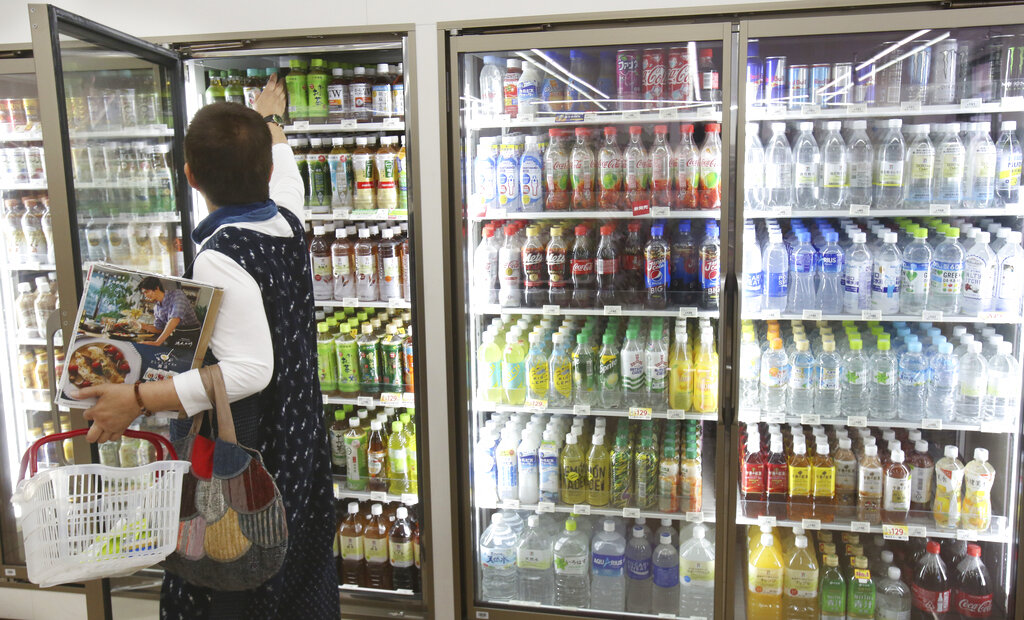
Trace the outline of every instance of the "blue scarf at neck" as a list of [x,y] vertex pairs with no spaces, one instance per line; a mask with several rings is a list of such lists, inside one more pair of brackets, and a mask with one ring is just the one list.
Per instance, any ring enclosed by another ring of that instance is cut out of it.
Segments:
[[271,199],[263,202],[223,206],[219,207],[214,210],[196,226],[191,235],[192,240],[197,244],[201,243],[222,225],[240,222],[255,222],[268,220],[278,214],[278,206]]

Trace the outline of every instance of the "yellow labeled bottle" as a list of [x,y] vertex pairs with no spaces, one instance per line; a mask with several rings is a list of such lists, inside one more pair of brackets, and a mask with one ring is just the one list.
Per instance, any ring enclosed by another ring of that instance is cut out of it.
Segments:
[[400,415],[399,418],[403,426],[403,432],[405,435],[405,441],[407,460],[407,468],[409,484],[409,488],[408,493],[414,494],[418,492],[418,466],[415,427],[412,421],[412,414],[407,412]]
[[525,359],[526,355],[526,348],[522,341],[522,330],[518,327],[513,327],[509,333],[502,356],[502,388],[505,403],[513,405],[521,405],[525,402],[526,392],[526,383],[525,379],[526,369]]
[[587,460],[587,503],[593,506],[607,506],[610,500],[610,473],[611,465],[609,451],[604,444],[605,437],[603,433],[593,435],[592,443]]
[[699,413],[712,413],[718,410],[719,372],[718,354],[715,349],[712,327],[704,327],[701,331],[699,347],[695,356],[694,364],[693,397],[693,409]]
[[567,504],[576,504],[585,503],[587,496],[587,466],[585,457],[578,445],[578,441],[575,435],[569,434],[566,439],[566,444],[562,451],[561,464],[561,500]]
[[477,366],[478,372],[477,380],[478,384],[478,398],[486,403],[501,404],[503,395],[502,386],[502,348],[496,343],[493,333],[486,334],[478,352],[478,362]]
[[789,466],[789,519],[799,521],[805,518],[811,518],[812,514],[811,494],[812,490],[812,465],[806,454],[806,447],[802,441],[794,441],[793,456]]
[[806,536],[799,535],[794,538],[794,546],[786,561],[784,581],[784,594],[783,599],[787,620],[818,620],[818,598],[819,570],[816,560],[815,555],[808,550],[808,540]]
[[677,324],[674,343],[670,352],[669,362],[670,366],[669,387],[669,408],[685,411],[689,411],[693,404],[693,365],[685,324]]
[[813,480],[812,495],[812,511],[815,518],[827,523],[833,522],[835,515],[836,471],[835,463],[829,454],[829,447],[827,439],[821,438],[816,445],[816,452],[812,464],[812,476]]
[[784,566],[782,557],[777,548],[772,534],[763,534],[757,548],[752,551],[748,563],[747,617],[751,619],[764,620],[782,620],[782,595],[784,583]]

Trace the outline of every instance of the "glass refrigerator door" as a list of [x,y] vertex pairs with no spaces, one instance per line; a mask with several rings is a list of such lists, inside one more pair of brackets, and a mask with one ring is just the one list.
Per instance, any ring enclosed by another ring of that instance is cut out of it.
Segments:
[[461,183],[455,190],[463,228],[460,302],[464,303],[466,426],[461,429],[463,498],[469,509],[464,543],[469,605],[481,617],[516,617],[525,611],[623,617],[713,617],[717,430],[719,407],[720,233],[728,184],[728,127],[723,127],[722,101],[731,95],[721,68],[730,64],[729,31],[722,23],[705,25],[452,38],[456,142],[461,149]]
[[734,541],[736,617],[759,618],[842,616],[872,618],[878,609],[913,617],[1013,617],[1019,491],[1022,225],[1020,127],[1024,127],[1023,12],[1010,8],[996,12],[961,10],[742,23],[740,34],[741,65],[746,67],[746,84],[738,93],[745,128],[738,158],[743,224],[737,257],[741,272],[738,351],[737,494]]

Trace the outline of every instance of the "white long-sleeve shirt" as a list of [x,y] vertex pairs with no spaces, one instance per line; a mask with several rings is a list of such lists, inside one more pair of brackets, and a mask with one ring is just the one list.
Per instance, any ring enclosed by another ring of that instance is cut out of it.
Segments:
[[[274,357],[270,329],[258,284],[238,263],[219,252],[211,250],[202,252],[202,245],[198,248],[193,270],[193,280],[223,288],[223,295],[218,316],[209,345],[221,368],[229,401],[233,402],[257,393],[267,387],[273,375]],[[304,186],[291,149],[287,144],[273,145],[273,170],[270,181],[269,194],[279,207],[286,208],[303,221]],[[174,376],[174,387],[186,413],[190,416],[212,408],[197,369]],[[278,237],[290,237],[293,231],[283,216],[279,214],[266,221],[230,223],[220,226],[217,230],[229,226],[252,230]]]

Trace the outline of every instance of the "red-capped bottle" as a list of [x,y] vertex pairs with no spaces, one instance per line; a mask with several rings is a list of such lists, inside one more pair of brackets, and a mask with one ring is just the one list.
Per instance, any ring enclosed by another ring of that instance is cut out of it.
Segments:
[[788,463],[781,438],[776,437],[770,441],[770,449],[766,467],[766,492],[768,505],[767,510],[768,515],[781,519],[786,518],[788,507]]
[[741,505],[743,514],[748,517],[757,517],[765,514],[766,504],[766,465],[760,451],[759,440],[752,434],[748,440],[745,458],[741,466],[740,480]]
[[595,261],[597,290],[596,297],[596,306],[601,307],[619,304],[618,288],[619,284],[619,253],[614,238],[615,227],[611,225],[605,225],[600,228],[601,238],[597,248]]
[[625,240],[620,265],[620,269],[622,274],[620,292],[620,303],[627,308],[637,308],[642,306],[644,290],[644,247],[639,234],[641,223],[631,221],[628,225],[628,233]]
[[967,544],[967,556],[957,564],[952,606],[953,617],[959,620],[970,620],[992,617],[992,610],[993,588],[987,569],[981,559],[981,549],[979,545],[973,544]]
[[928,541],[926,548],[926,552],[916,564],[913,581],[911,585],[912,599],[911,620],[949,620],[949,614],[951,606],[952,585],[948,575],[946,566],[940,556],[940,546],[938,542]]
[[595,253],[588,236],[588,229],[586,225],[580,224],[575,227],[576,240],[572,248],[571,273],[573,286],[572,305],[578,308],[590,308],[594,306],[596,290],[595,281]]

